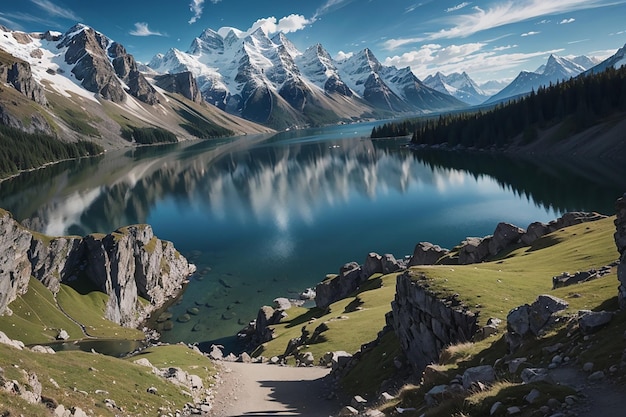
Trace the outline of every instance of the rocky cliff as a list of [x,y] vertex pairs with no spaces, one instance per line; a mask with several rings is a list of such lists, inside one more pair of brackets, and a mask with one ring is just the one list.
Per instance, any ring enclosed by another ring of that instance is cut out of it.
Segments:
[[[139,324],[149,313],[163,304],[167,299],[176,295],[195,267],[176,251],[172,243],[157,238],[149,225],[137,225],[125,227],[108,234],[94,234],[83,237],[64,237],[52,238],[33,233],[24,228],[5,211],[0,211],[0,305],[0,314],[10,311],[8,305],[20,295],[26,293],[30,276],[39,280],[55,294],[62,284],[79,279],[90,280],[96,288],[108,294],[109,298],[105,312],[105,317],[121,325],[133,327]],[[139,297],[146,299],[150,303],[141,303]]]
[[28,98],[42,105],[46,105],[47,103],[43,88],[33,77],[30,65],[26,62],[11,58],[10,60],[0,59],[0,82],[11,85],[14,88]]
[[187,71],[181,73],[160,75],[154,77],[156,85],[169,92],[182,94],[186,98],[197,103],[201,103],[203,99],[196,80],[192,73]]
[[618,281],[619,279],[618,296],[619,304],[622,309],[626,309],[626,194],[617,200],[616,205],[616,218],[615,223],[616,227],[616,231],[614,236],[617,248],[620,254],[620,262],[618,266]]
[[429,290],[425,277],[412,275],[410,270],[397,276],[396,296],[393,302],[391,319],[394,330],[400,342],[402,349],[415,372],[421,374],[427,365],[437,361],[441,350],[446,346],[461,342],[469,341],[478,329],[477,321],[478,316],[459,303],[455,297],[443,299]]

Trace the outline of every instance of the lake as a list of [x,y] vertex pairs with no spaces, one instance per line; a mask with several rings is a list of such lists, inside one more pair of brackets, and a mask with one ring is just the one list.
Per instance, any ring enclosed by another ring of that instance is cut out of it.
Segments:
[[[256,316],[259,307],[281,296],[294,298],[348,261],[363,262],[369,252],[390,253],[399,259],[411,254],[416,243],[426,240],[450,248],[469,236],[490,235],[501,220],[525,227],[533,221],[549,221],[568,211],[595,211],[613,215],[615,201],[626,189],[626,167],[610,161],[567,161],[560,158],[524,160],[489,154],[466,154],[454,152],[412,151],[405,147],[406,140],[367,140],[374,123],[358,124],[280,133],[273,136],[251,136],[212,141],[200,141],[111,152],[102,157],[57,164],[0,183],[0,206],[12,212],[14,217],[34,229],[52,235],[110,232],[121,226],[136,223],[150,223],[158,237],[173,241],[178,250],[197,265],[198,273],[192,277],[183,296],[171,308],[173,329],[161,332],[163,342],[221,343],[234,350],[235,333]],[[199,310],[187,323],[175,321],[193,306]]]

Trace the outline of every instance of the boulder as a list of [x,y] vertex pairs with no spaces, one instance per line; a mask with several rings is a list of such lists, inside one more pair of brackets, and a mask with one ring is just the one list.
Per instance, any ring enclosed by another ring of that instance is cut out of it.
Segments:
[[548,224],[540,222],[535,222],[530,224],[527,228],[526,232],[520,238],[523,243],[528,246],[532,245],[535,241],[546,234],[550,233],[550,229]]
[[561,311],[567,308],[569,304],[563,300],[553,296],[543,294],[545,295],[539,295],[530,307],[529,320],[530,331],[535,335],[539,335],[540,331],[544,328],[554,313]]
[[449,253],[449,249],[444,249],[437,245],[435,245],[429,242],[419,242],[415,247],[413,253],[409,261],[408,266],[425,265],[432,265],[436,264],[438,260],[445,256]]
[[356,291],[363,280],[363,276],[361,268],[357,262],[350,262],[341,267],[338,276],[326,280],[318,284],[315,289],[316,295],[315,300],[317,307],[325,308],[336,301],[344,298],[353,292]]
[[551,384],[555,383],[551,376],[547,368],[526,368],[522,371],[520,376],[523,382],[527,384],[529,383],[546,382]]
[[495,382],[495,371],[493,366],[488,365],[480,366],[469,368],[464,372],[462,379],[463,384],[463,388],[467,390],[471,388],[473,384],[478,383],[489,385]]
[[383,273],[382,256],[374,252],[370,252],[367,256],[365,262],[362,267],[362,279],[367,280],[372,275],[376,273]]
[[611,321],[613,317],[613,313],[605,311],[597,312],[581,310],[579,313],[578,322],[580,330],[585,334],[589,334],[593,333],[597,331],[606,325]]
[[459,264],[463,265],[477,263],[481,262],[487,258],[489,254],[489,241],[491,236],[484,237],[486,238],[470,237],[466,238],[461,244],[459,251]]
[[61,329],[58,333],[56,337],[57,340],[62,340],[64,341],[69,339],[70,337],[67,331],[63,329]]
[[497,226],[492,237],[489,242],[489,254],[493,256],[513,244],[519,243],[522,236],[525,232],[525,230],[509,223],[501,222]]
[[391,254],[385,254],[382,258],[382,274],[389,274],[395,272],[403,268],[402,267],[398,260]]
[[12,217],[10,213],[0,209],[0,264],[2,267],[0,269],[0,314],[4,313],[10,303],[16,299],[17,297],[26,293],[28,288],[28,284],[31,274],[32,268],[27,254],[31,244],[32,234],[24,228],[16,221]]
[[0,331],[0,343],[11,346],[19,350],[23,350],[25,347],[24,343],[20,341],[11,339],[7,336],[4,332]]
[[274,306],[275,309],[280,310],[287,310],[291,308],[291,303],[288,299],[283,297],[280,297],[273,300]]

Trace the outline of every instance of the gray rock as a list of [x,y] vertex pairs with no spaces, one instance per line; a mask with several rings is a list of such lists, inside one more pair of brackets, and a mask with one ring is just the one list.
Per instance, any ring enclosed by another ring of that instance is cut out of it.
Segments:
[[603,371],[599,370],[590,374],[587,379],[590,381],[598,381],[604,379],[605,375]]
[[430,389],[425,395],[425,401],[428,406],[432,407],[440,403],[444,398],[449,389],[449,385],[437,385]]
[[525,232],[525,230],[509,223],[500,222],[497,226],[489,243],[489,254],[493,256],[511,245],[518,243]]
[[540,331],[544,328],[554,313],[561,311],[567,308],[570,305],[565,301],[553,296],[543,294],[545,295],[539,295],[530,307],[529,318],[530,331],[535,335],[539,335]]
[[300,357],[299,358],[300,364],[302,366],[312,366],[315,362],[314,355],[310,352],[306,352],[298,356]]
[[287,310],[291,308],[291,302],[286,298],[280,297],[273,300],[274,305],[275,309],[282,310]]
[[523,357],[521,358],[516,358],[510,361],[508,365],[509,365],[509,372],[514,374],[515,373],[516,373],[521,365],[527,362],[527,358]]
[[516,415],[521,413],[521,411],[520,407],[514,406],[507,408],[507,415]]
[[493,415],[497,413],[504,407],[503,403],[498,401],[499,402],[495,402],[490,409],[490,415]]
[[583,366],[582,368],[584,372],[591,372],[593,370],[594,366],[595,365],[591,362],[586,362]]
[[449,249],[443,249],[439,246],[428,242],[419,242],[415,247],[412,255],[409,261],[408,266],[424,265],[434,265],[441,258],[449,253]]
[[611,321],[613,317],[613,313],[605,311],[597,312],[580,310],[579,313],[578,322],[580,330],[585,334],[590,334],[594,333],[599,330],[606,325]]
[[616,203],[616,221],[615,219],[616,230],[614,237],[618,252],[620,253],[620,262],[617,271],[617,275],[619,283],[618,290],[618,301],[621,309],[626,309],[626,195],[618,199]]
[[19,350],[23,350],[25,347],[24,343],[20,341],[11,339],[7,336],[4,332],[0,331],[0,343],[11,346]]
[[221,360],[224,358],[223,351],[223,346],[219,345],[213,345],[215,344],[211,345],[211,350],[209,353],[209,357],[214,360]]
[[26,293],[28,288],[28,284],[32,270],[28,255],[28,251],[30,247],[32,238],[32,234],[16,222],[8,212],[0,209],[0,264],[2,267],[0,270],[0,314],[4,313],[10,303],[16,299],[17,297]]
[[391,254],[384,254],[381,261],[382,265],[382,274],[388,274],[399,271],[402,267],[396,258]]
[[338,415],[338,417],[358,416],[359,412],[358,410],[351,406],[344,406],[340,411]]
[[356,290],[364,279],[361,268],[356,262],[350,262],[341,267],[338,276],[324,281],[318,284],[315,288],[316,295],[315,300],[317,306],[321,308],[325,308],[336,301],[344,298]]
[[470,389],[474,383],[481,383],[487,385],[492,384],[495,380],[495,372],[493,367],[489,365],[480,366],[469,368],[464,372],[462,379],[464,389]]
[[547,382],[553,385],[554,381],[549,373],[549,370],[546,368],[527,368],[522,371],[520,376],[523,382],[526,383]]
[[362,268],[362,279],[365,280],[369,279],[373,274],[378,273],[382,273],[383,271],[382,260],[382,256],[374,252],[370,252],[367,256]]
[[70,337],[68,333],[63,329],[61,329],[57,335],[56,338],[58,340],[68,340]]
[[188,71],[178,73],[158,75],[154,77],[155,82],[157,86],[171,93],[177,93],[194,102],[199,103],[203,102],[202,96],[195,78],[192,73]]
[[537,402],[541,396],[541,392],[540,391],[536,389],[532,389],[524,398],[526,402],[530,403],[528,404],[533,404]]
[[367,404],[367,400],[361,396],[359,395],[355,395],[351,400],[351,406],[354,408],[358,410],[364,410]]
[[381,403],[385,403],[394,400],[396,397],[386,392],[382,392],[378,398],[378,401]]

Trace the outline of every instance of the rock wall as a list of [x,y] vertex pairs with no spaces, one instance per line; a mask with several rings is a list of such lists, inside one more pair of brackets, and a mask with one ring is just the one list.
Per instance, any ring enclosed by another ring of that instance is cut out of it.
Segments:
[[455,297],[444,299],[438,297],[428,289],[422,277],[416,277],[409,270],[397,276],[396,296],[392,304],[391,322],[402,348],[409,362],[416,373],[421,374],[427,365],[437,361],[441,350],[448,345],[470,340],[478,329],[477,321],[478,317],[457,301]]
[[[65,237],[51,238],[30,232],[13,219],[8,212],[0,210],[0,308],[0,314],[6,312],[10,303],[26,291],[31,276],[39,280],[54,293],[58,291],[61,283],[81,279],[89,279],[99,290],[108,294],[109,298],[104,317],[122,325],[132,327],[136,326],[152,311],[179,292],[190,274],[194,272],[195,267],[176,251],[172,243],[156,238],[150,225],[137,225],[125,227],[107,235],[94,234],[83,237]],[[140,302],[138,296],[150,301],[149,305]]]
[[616,205],[616,221],[615,219],[616,230],[614,237],[617,248],[620,255],[620,262],[618,266],[618,271],[617,273],[619,282],[618,291],[618,297],[620,308],[625,309],[626,307],[626,194],[617,200]]

